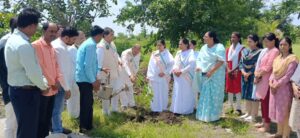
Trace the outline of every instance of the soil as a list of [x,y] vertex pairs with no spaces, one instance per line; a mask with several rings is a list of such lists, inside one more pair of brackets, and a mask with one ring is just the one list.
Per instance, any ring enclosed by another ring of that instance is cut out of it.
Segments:
[[135,111],[135,115],[133,115],[128,117],[130,121],[140,122],[149,121],[155,123],[160,122],[164,122],[164,123],[172,125],[173,124],[181,124],[182,122],[182,120],[180,116],[175,115],[172,113],[168,111],[167,111],[160,113],[153,112],[149,112],[145,109],[142,107],[137,107],[137,110]]

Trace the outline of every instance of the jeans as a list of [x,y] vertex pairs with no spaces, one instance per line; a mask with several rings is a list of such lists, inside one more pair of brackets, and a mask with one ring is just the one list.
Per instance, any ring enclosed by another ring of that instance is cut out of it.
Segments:
[[55,96],[54,105],[52,115],[52,132],[55,133],[62,133],[63,131],[61,116],[62,113],[64,109],[64,104],[65,90],[64,92],[63,88],[60,88],[58,92]]

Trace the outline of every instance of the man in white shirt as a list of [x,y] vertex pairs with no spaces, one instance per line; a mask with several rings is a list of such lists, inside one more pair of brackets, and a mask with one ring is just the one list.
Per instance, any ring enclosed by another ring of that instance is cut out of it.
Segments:
[[136,81],[138,69],[139,69],[140,57],[141,56],[140,53],[141,47],[139,44],[135,44],[133,47],[122,52],[121,57],[122,63],[124,68],[121,75],[124,82],[127,87],[120,95],[121,102],[123,110],[124,109],[126,109],[128,107],[135,107],[135,105],[133,83]]
[[19,13],[17,21],[17,28],[7,41],[5,48],[5,59],[7,67],[8,75],[8,79],[10,99],[16,116],[18,126],[17,133],[17,138],[36,138],[37,134],[38,124],[40,97],[41,92],[47,93],[49,88],[48,87],[46,79],[42,76],[42,71],[37,61],[34,49],[31,45],[30,41],[30,37],[34,35],[37,29],[40,16],[40,13],[34,9],[30,8],[25,8]]
[[82,31],[78,31],[79,34],[75,41],[75,43],[70,47],[68,47],[68,51],[70,52],[72,59],[72,65],[74,65],[70,68],[73,68],[74,74],[72,79],[71,92],[71,96],[67,101],[67,110],[71,117],[76,118],[80,117],[79,116],[80,108],[80,99],[79,88],[77,84],[76,83],[76,77],[75,79],[76,73],[76,63],[77,51],[80,45],[86,40],[85,33]]
[[78,35],[78,31],[75,28],[71,27],[64,27],[61,33],[61,36],[52,42],[51,44],[55,50],[58,62],[59,67],[62,75],[62,80],[60,80],[62,87],[56,95],[55,97],[54,106],[52,117],[52,129],[53,133],[63,133],[67,134],[72,132],[71,131],[62,127],[61,113],[62,113],[64,105],[64,99],[69,99],[71,95],[71,88],[73,84],[74,75],[75,69],[73,66],[72,60],[73,60],[68,48],[69,47],[73,45]]
[[[120,93],[124,87],[124,83],[122,79],[120,79],[121,75],[122,68],[121,65],[121,60],[117,52],[116,46],[115,46],[113,42],[114,36],[114,31],[110,28],[106,27],[108,28],[105,28],[103,34],[103,38],[97,46],[97,52],[98,66],[102,72],[98,72],[97,78],[101,80],[101,83],[111,82],[110,83],[109,85],[113,88],[113,96],[110,100],[108,99],[103,99],[102,102],[103,113],[107,115],[111,114],[110,113],[110,104],[112,107],[112,111],[114,112],[118,112],[118,105]],[[109,81],[106,80],[109,79]]]

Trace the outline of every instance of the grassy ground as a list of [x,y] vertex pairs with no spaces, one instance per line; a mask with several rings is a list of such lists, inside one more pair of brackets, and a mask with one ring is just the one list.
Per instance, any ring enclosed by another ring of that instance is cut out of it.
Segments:
[[[250,125],[246,123],[236,119],[233,114],[216,122],[210,123],[205,123],[195,120],[194,114],[188,116],[184,116],[176,117],[176,121],[172,122],[172,119],[164,118],[159,118],[162,116],[151,116],[145,115],[145,120],[139,121],[133,119],[135,116],[135,111],[131,109],[125,111],[121,113],[114,113],[110,116],[103,116],[100,107],[100,102],[97,101],[94,107],[94,127],[96,128],[87,134],[91,137],[102,137],[109,138],[107,137],[117,138],[136,137],[140,138],[144,137],[155,138],[170,138],[193,137],[229,137],[257,137],[249,132]],[[63,114],[64,125],[69,128],[78,131],[78,121],[69,117],[65,111]]]

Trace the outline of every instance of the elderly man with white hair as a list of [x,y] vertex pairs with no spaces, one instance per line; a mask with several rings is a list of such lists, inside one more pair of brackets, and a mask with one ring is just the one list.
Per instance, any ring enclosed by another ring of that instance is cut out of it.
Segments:
[[122,79],[123,79],[126,86],[126,89],[120,94],[121,104],[123,109],[126,109],[127,107],[131,107],[135,108],[136,107],[134,98],[134,94],[133,83],[136,81],[138,69],[139,69],[140,57],[141,57],[140,50],[141,52],[141,47],[139,44],[135,44],[133,47],[126,50],[122,52],[121,57],[121,58],[123,65],[124,68],[122,72]]

